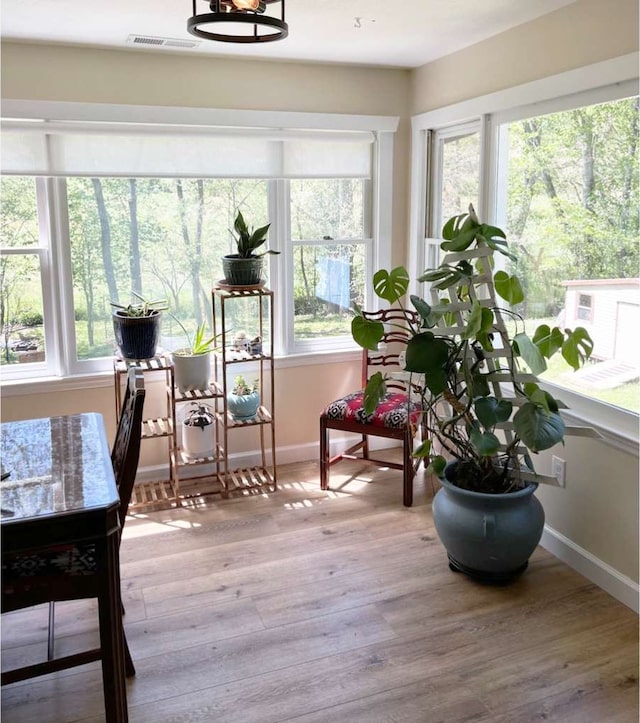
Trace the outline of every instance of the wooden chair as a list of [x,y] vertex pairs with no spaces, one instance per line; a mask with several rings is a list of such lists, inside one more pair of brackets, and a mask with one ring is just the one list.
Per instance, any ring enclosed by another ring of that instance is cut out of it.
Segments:
[[[99,597],[100,583],[91,544],[71,544],[46,550],[40,547],[33,551],[2,556],[2,612],[8,612],[49,602],[49,628],[47,661],[31,666],[2,673],[2,683],[5,684],[102,659],[101,647],[69,656],[54,658],[54,634],[55,602]],[[121,531],[124,524],[137,470],[141,440],[143,407],[145,394],[143,373],[138,367],[131,367],[128,373],[126,390],[111,457],[120,499],[119,516]],[[124,643],[126,676],[135,675],[135,670],[125,636]]]
[[[386,395],[373,414],[366,418],[362,410],[364,387],[371,375],[377,371],[387,372],[400,369],[399,362],[400,353],[405,349],[409,335],[397,326],[407,326],[409,320],[414,323],[418,322],[417,313],[398,309],[390,309],[373,312],[362,312],[365,318],[380,321],[385,325],[385,333],[381,342],[383,348],[377,351],[363,350],[362,359],[362,389],[333,402],[324,409],[320,417],[320,467],[321,489],[329,489],[329,468],[344,458],[363,460],[403,471],[403,504],[410,507],[413,502],[413,480],[420,462],[412,459],[413,442],[421,417],[419,403],[409,401],[407,379],[388,379]],[[402,462],[395,462],[372,457],[369,452],[368,435],[401,441],[402,445]],[[359,434],[361,439],[339,454],[330,457],[330,429]],[[361,456],[355,455],[360,450]]]

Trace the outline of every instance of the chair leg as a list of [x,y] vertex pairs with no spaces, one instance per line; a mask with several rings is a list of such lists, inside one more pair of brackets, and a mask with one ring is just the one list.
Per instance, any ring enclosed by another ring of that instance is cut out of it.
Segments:
[[329,432],[325,420],[321,416],[320,423],[320,482],[321,490],[328,490],[328,467],[329,469],[328,438]]
[[135,676],[136,672],[128,644],[128,642],[125,633],[124,638],[124,644],[125,666],[125,673],[126,677],[131,677]]
[[362,436],[362,455],[363,459],[369,459],[369,453],[368,436],[364,434]]
[[407,507],[411,507],[413,503],[413,488],[414,468],[411,456],[413,445],[410,431],[407,431],[403,440],[403,504]]
[[54,601],[49,601],[48,622],[48,630],[47,653],[48,662],[54,659],[54,641],[55,632],[54,628],[55,622],[55,605]]

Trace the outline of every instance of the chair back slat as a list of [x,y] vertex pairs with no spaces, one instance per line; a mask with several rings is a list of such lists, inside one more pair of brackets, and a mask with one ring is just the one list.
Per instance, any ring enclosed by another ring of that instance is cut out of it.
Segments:
[[[369,312],[365,311],[361,312],[364,318],[383,323],[385,330],[378,350],[372,350],[364,349],[362,356],[362,385],[365,386],[369,378],[377,371],[402,371],[400,364],[400,353],[406,350],[407,343],[410,337],[409,329],[412,324],[414,328],[419,325],[420,319],[417,312],[395,308]],[[407,393],[408,382],[401,379],[388,378],[386,384],[387,390]]]
[[140,451],[142,432],[142,423],[145,392],[143,371],[138,367],[133,366],[128,371],[125,394],[111,457],[113,467],[120,498],[120,524],[123,528],[136,476]]

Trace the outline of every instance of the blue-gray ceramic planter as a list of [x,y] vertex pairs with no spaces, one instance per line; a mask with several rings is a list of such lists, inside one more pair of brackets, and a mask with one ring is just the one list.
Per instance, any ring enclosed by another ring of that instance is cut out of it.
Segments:
[[237,395],[230,392],[227,396],[227,407],[230,414],[238,421],[244,421],[252,419],[256,416],[260,402],[260,395],[258,390],[246,395]]
[[525,570],[530,556],[541,539],[545,518],[542,506],[534,495],[538,484],[531,484],[521,490],[504,494],[487,494],[461,489],[445,478],[440,478],[442,487],[435,496],[432,507],[434,523],[438,534],[447,551],[451,569],[462,572],[485,582],[507,582]]

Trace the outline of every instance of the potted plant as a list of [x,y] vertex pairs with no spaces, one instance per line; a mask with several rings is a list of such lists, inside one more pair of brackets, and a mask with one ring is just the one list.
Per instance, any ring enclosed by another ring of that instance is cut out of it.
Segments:
[[113,325],[116,342],[124,359],[139,360],[149,359],[155,356],[160,333],[162,311],[169,309],[165,299],[149,301],[136,292],[132,291],[135,301],[125,306],[115,302],[111,302],[111,306],[115,308],[112,314]]
[[254,230],[248,227],[241,212],[238,211],[234,224],[237,253],[225,255],[222,260],[226,284],[232,286],[256,286],[264,283],[262,272],[265,254],[279,254],[279,251],[267,250],[259,254],[254,253],[256,249],[266,242],[268,231],[271,224],[267,224]]
[[[508,250],[505,234],[500,228],[480,223],[471,206],[468,213],[452,217],[443,228],[441,248],[446,254],[437,268],[426,270],[419,280],[431,283],[432,302],[411,294],[410,302],[420,321],[413,323],[407,315],[409,334],[405,365],[413,391],[421,399],[424,439],[415,453],[443,483],[433,502],[434,525],[448,553],[451,568],[486,581],[508,581],[523,571],[542,534],[545,513],[534,494],[539,482],[552,480],[535,472],[532,455],[563,442],[567,430],[559,413],[562,403],[540,387],[536,375],[546,370],[546,361],[558,351],[575,370],[589,357],[593,344],[585,328],[563,329],[541,324],[530,337],[521,316],[497,301],[496,294],[513,307],[525,299],[518,278],[502,270],[495,271],[496,252],[515,260]],[[377,296],[404,309],[403,301],[410,280],[404,267],[378,271],[372,279]],[[381,325],[358,314],[352,321],[352,336],[364,348],[375,348],[382,335]],[[385,378],[378,372],[367,383],[364,399],[364,412],[371,414],[385,390]]]
[[193,340],[182,323],[175,315],[171,315],[181,328],[187,339],[188,345],[171,352],[171,357],[174,368],[174,379],[175,385],[181,392],[197,390],[208,390],[210,381],[210,356],[216,337],[205,338],[206,326],[205,321],[197,327]]
[[185,457],[191,460],[213,457],[215,453],[215,414],[209,406],[200,402],[193,402],[182,423],[182,450]]
[[258,381],[256,380],[251,384],[247,383],[242,375],[237,375],[234,381],[234,385],[231,390],[227,395],[227,408],[234,420],[241,421],[246,421],[252,419],[256,416],[260,402],[260,395],[258,387]]

